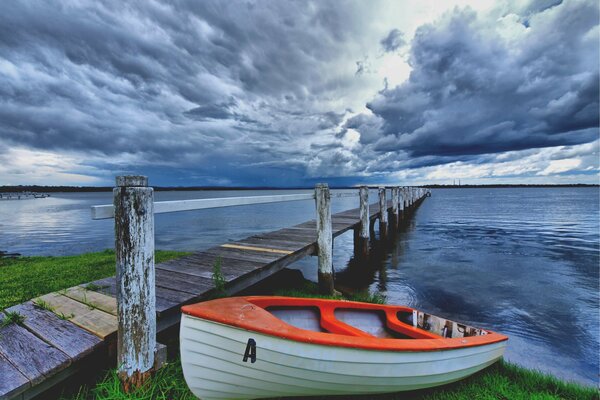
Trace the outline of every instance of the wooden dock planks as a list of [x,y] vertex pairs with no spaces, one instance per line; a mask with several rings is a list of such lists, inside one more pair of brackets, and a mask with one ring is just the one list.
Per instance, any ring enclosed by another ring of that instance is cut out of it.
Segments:
[[31,386],[30,380],[28,379],[0,353],[0,400],[7,400],[13,398]]
[[95,291],[87,289],[83,286],[76,286],[60,292],[61,294],[79,302],[113,315],[117,316],[117,305],[115,297],[105,295]]
[[[7,311],[17,312],[25,318],[21,325],[11,324],[0,329],[0,400],[16,398],[26,392],[38,393],[41,389],[35,387],[45,380],[49,382],[60,381],[56,374],[78,360],[82,360],[115,338],[117,328],[116,281],[114,276],[39,297],[48,309],[40,308],[31,301],[12,307]],[[184,304],[200,300],[211,294],[214,288],[213,277],[215,263],[219,260],[228,293],[235,293],[258,282],[297,260],[316,252],[316,221],[312,220],[294,226],[260,234],[237,240],[180,258],[156,265],[156,306],[159,328],[165,329],[179,322],[179,308]],[[338,213],[332,216],[333,237],[337,237],[359,224],[359,208]],[[370,220],[379,216],[379,206],[373,203],[370,207]],[[5,317],[0,312],[0,321]]]
[[21,374],[27,378],[32,385],[42,382],[45,378],[54,374],[67,367],[72,362],[66,354],[49,344],[43,341],[24,327],[16,323],[2,324],[6,317],[4,313],[0,313],[0,322],[3,326],[0,329],[0,334],[2,338],[0,342],[0,355],[10,362]]
[[22,325],[35,335],[58,349],[70,357],[72,361],[76,361],[90,353],[103,344],[102,340],[96,336],[66,320],[61,319],[54,313],[36,306],[31,302],[28,302],[9,308],[8,311],[17,312],[25,318]]
[[70,321],[76,325],[103,339],[115,336],[117,329],[117,318],[113,315],[79,302],[61,294],[57,293],[51,293],[39,297],[33,300],[34,303],[47,305],[52,311],[61,317]]

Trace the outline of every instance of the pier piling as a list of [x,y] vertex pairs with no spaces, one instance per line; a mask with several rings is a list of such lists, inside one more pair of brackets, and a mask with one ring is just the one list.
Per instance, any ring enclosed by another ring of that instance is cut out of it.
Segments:
[[387,237],[388,219],[387,205],[386,194],[386,187],[379,187],[379,198],[380,218],[379,223],[380,239],[383,240]]
[[116,283],[118,330],[117,355],[118,373],[125,391],[129,392],[140,386],[150,377],[154,364],[154,353],[156,346],[156,311],[155,288],[154,243],[154,211],[153,188],[148,187],[148,178],[141,176],[119,176],[116,180],[117,187],[113,190],[115,215]]
[[399,217],[399,187],[392,187],[392,206],[390,226],[390,231],[394,233],[398,231]]
[[334,294],[333,270],[332,257],[333,243],[330,198],[330,192],[327,184],[317,184],[315,188],[315,196],[317,216],[316,222],[317,230],[318,264],[318,283],[320,292],[324,294]]
[[360,207],[359,209],[360,223],[357,227],[355,233],[355,257],[363,259],[367,257],[369,252],[370,228],[370,218],[368,196],[368,186],[361,186],[359,189],[359,197]]

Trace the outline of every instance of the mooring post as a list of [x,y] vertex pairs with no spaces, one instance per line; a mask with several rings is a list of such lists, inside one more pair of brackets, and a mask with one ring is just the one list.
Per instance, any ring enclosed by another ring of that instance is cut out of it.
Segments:
[[380,223],[379,227],[380,233],[380,239],[383,239],[387,237],[388,218],[386,194],[386,187],[379,187],[379,197],[380,219]]
[[398,228],[399,222],[399,187],[393,187],[392,190],[392,213],[391,230],[392,232],[396,232]]
[[118,374],[123,384],[124,390],[128,392],[142,385],[151,375],[154,363],[154,355],[156,344],[155,268],[154,263],[154,215],[153,188],[149,187],[147,177],[141,176],[120,176],[116,178],[116,187],[113,191],[115,216],[116,284],[117,288],[118,332],[117,354],[118,362]]
[[359,196],[360,206],[359,210],[360,219],[360,223],[358,227],[358,235],[355,236],[355,256],[359,258],[367,258],[369,251],[370,227],[368,192],[368,186],[361,186],[359,189]]
[[406,198],[407,198],[405,189],[402,186],[400,189],[400,206],[399,204],[400,209],[401,217],[400,215],[401,220],[404,219],[405,219],[406,207]]
[[334,294],[333,270],[332,257],[333,244],[330,199],[330,192],[327,184],[317,184],[315,188],[315,194],[317,217],[317,234],[318,256],[318,283],[320,292],[324,294]]

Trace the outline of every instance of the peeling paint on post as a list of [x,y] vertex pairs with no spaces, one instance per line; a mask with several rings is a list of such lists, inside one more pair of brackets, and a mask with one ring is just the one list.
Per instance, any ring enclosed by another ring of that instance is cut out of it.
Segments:
[[399,216],[399,187],[393,187],[392,190],[392,213],[391,228],[390,228],[392,232],[396,232],[398,230]]
[[360,213],[360,223],[358,228],[359,232],[356,238],[357,242],[355,244],[355,255],[360,258],[364,258],[368,256],[369,250],[370,228],[368,193],[368,186],[361,186],[359,189]]
[[[398,188],[399,196],[399,220],[400,220],[404,219],[405,207],[404,209],[405,199],[404,189],[401,187]],[[400,227],[400,223],[399,221],[399,225]]]
[[327,184],[317,184],[315,188],[315,196],[317,216],[316,222],[317,228],[318,262],[318,283],[320,292],[324,294],[334,294],[333,270],[332,257],[333,244],[330,199],[330,192]]
[[386,187],[379,187],[379,195],[380,217],[380,224],[379,228],[380,232],[380,239],[385,239],[387,236],[388,218],[386,194]]
[[117,299],[118,313],[118,337],[117,350],[118,372],[125,391],[129,392],[144,383],[152,373],[156,343],[155,279],[154,260],[154,212],[153,189],[149,187],[147,178],[142,176],[119,176],[116,180],[117,187],[113,190],[115,213],[115,232]]

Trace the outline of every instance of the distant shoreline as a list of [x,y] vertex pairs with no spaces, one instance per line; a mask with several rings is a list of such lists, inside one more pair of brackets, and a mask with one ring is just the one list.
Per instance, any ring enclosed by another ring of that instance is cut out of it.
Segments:
[[[7,186],[0,186],[0,193],[28,192],[43,193],[70,192],[111,192],[114,187],[70,186],[49,186],[29,185]],[[432,189],[451,189],[494,188],[536,188],[581,187],[600,187],[600,184],[503,184],[469,185],[445,185],[434,184],[420,186]],[[285,187],[270,187],[266,186],[248,187],[224,186],[212,186],[168,187],[154,186],[155,191],[209,191],[232,190],[305,190],[315,189],[311,186]],[[358,186],[331,186],[331,189],[354,189]]]

